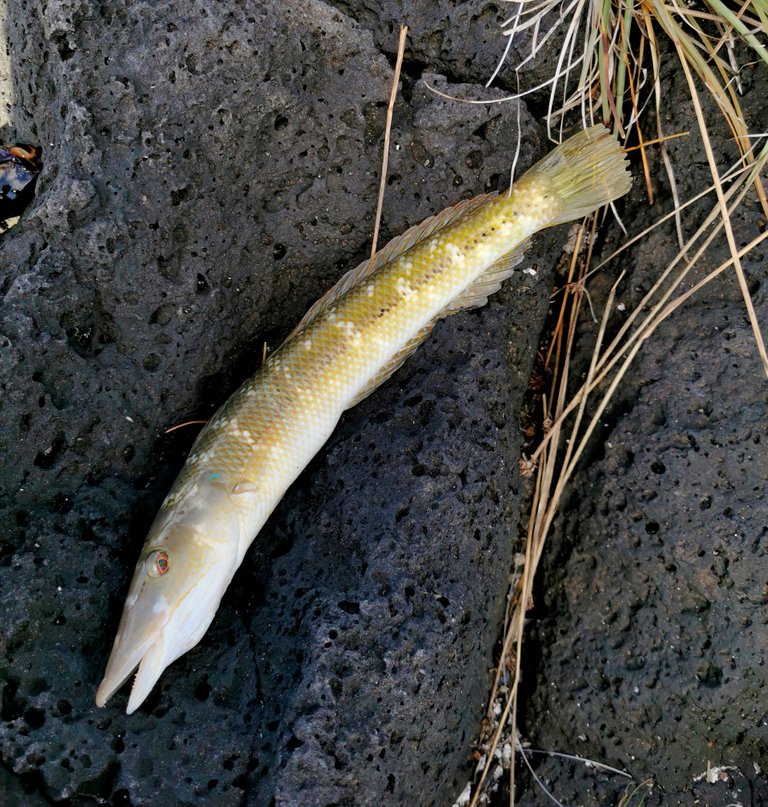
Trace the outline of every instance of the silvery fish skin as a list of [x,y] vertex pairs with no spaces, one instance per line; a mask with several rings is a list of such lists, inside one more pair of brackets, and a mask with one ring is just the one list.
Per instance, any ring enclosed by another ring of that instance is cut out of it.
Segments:
[[342,413],[382,383],[427,336],[439,318],[484,304],[521,258],[531,236],[543,228],[578,218],[627,193],[631,180],[620,147],[605,129],[598,125],[573,136],[526,173],[508,192],[479,197],[447,210],[392,241],[377,256],[348,273],[314,305],[283,344],[219,410],[202,431],[150,529],[128,593],[114,645],[95,702],[101,707],[139,667],[126,709],[129,714],[141,705],[166,667],[199,642],[212,621],[224,593],[250,545],[284,493],[331,435]]

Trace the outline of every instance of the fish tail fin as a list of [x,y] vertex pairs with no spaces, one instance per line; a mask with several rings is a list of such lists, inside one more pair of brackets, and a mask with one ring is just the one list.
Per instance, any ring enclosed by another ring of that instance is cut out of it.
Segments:
[[602,125],[598,124],[576,134],[557,147],[529,171],[527,176],[540,178],[546,181],[556,194],[559,203],[555,208],[550,226],[574,220],[586,215],[624,195],[631,187],[631,177],[623,150],[610,132]]

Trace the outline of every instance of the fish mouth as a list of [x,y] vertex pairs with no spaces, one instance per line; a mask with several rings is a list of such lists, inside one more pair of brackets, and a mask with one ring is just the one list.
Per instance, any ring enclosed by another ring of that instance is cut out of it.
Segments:
[[[173,621],[173,615],[162,599],[145,599],[133,597],[129,594],[101,684],[98,688],[95,699],[96,705],[102,707],[126,682],[138,668],[129,699],[127,713],[132,713],[140,706],[167,666],[179,656],[174,651],[172,636],[174,632],[168,628]],[[150,606],[155,613],[148,613]]]
[[210,563],[204,574],[190,575],[181,563],[174,570],[180,581],[172,586],[158,589],[157,578],[147,579],[141,563],[137,569],[127,597],[116,636],[102,681],[97,690],[95,702],[101,708],[129,679],[136,672],[126,711],[130,714],[140,707],[167,667],[198,643],[213,619],[224,591],[232,576],[235,567],[230,556],[226,556],[223,561]]
[[103,707],[112,696],[122,687],[135,671],[137,670],[125,713],[131,714],[142,704],[172,659],[168,659],[168,654],[162,633],[156,637],[150,637],[141,645],[133,649],[127,656],[119,646],[114,647],[102,681],[97,691],[95,701],[97,706]]
[[[141,600],[141,596],[133,598],[129,595],[102,681],[97,690],[95,702],[101,708],[128,680],[136,672],[126,711],[129,715],[139,708],[161,676],[166,668],[198,642],[213,619],[224,587],[217,585],[218,577],[210,574],[205,581],[199,581],[180,597],[179,602],[171,607],[164,596]],[[189,598],[193,591],[196,597]]]

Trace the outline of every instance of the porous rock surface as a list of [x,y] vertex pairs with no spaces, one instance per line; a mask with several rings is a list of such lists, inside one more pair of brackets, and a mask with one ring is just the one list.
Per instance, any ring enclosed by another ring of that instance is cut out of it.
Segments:
[[[385,106],[393,70],[379,43],[397,34],[382,28],[373,38],[362,11],[312,0],[235,3],[97,3],[55,0],[45,6],[12,0],[7,9],[13,72],[13,123],[1,137],[43,144],[45,167],[32,208],[0,242],[1,341],[0,644],[2,804],[312,804],[449,804],[466,781],[506,591],[517,518],[518,415],[549,289],[548,277],[522,275],[486,309],[447,322],[391,382],[346,416],[335,436],[285,498],[235,578],[205,639],[167,671],[141,710],[127,718],[123,691],[101,711],[93,703],[145,531],[195,435],[193,426],[165,436],[166,427],[207,415],[259,365],[263,343],[279,343],[310,303],[368,249],[377,189]],[[389,236],[458,200],[496,187],[508,171],[515,140],[514,108],[452,105],[429,92],[423,79],[461,96],[474,76],[456,69],[452,80],[425,74],[415,56],[408,64],[396,110],[383,235]],[[523,167],[544,150],[533,128],[520,158]],[[527,262],[538,267],[538,253],[562,239],[562,232],[540,239]],[[497,25],[496,9],[487,4],[480,26]],[[432,3],[430,9],[447,22],[452,4]],[[457,63],[472,63],[471,37]]]

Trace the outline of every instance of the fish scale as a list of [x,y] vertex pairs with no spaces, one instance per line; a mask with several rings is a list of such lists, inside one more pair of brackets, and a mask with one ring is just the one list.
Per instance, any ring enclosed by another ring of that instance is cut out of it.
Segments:
[[380,385],[428,335],[439,318],[481,305],[511,273],[532,235],[543,228],[579,217],[627,192],[630,181],[621,149],[601,126],[588,129],[565,142],[523,176],[507,193],[482,196],[442,212],[389,243],[377,256],[348,273],[312,307],[286,341],[221,408],[202,431],[149,532],[131,586],[109,663],[96,699],[101,706],[139,666],[127,711],[138,707],[167,665],[199,641],[211,622],[226,589],[249,546],[284,493],[327,440],[344,411]]

